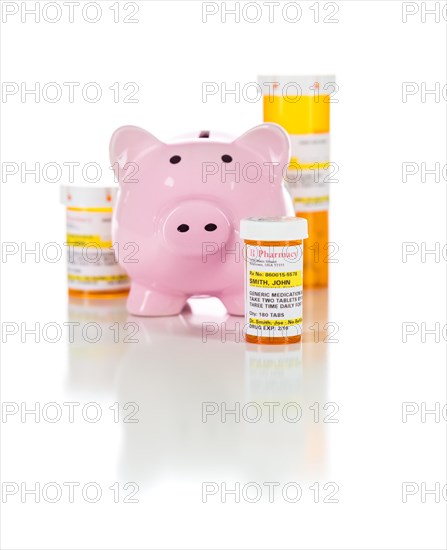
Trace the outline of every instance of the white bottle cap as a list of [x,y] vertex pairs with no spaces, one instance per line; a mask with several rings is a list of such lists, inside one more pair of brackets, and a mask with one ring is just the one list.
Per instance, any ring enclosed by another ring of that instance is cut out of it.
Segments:
[[116,197],[118,187],[91,187],[71,186],[61,186],[61,203],[68,207],[79,208],[109,208],[113,207]]
[[301,240],[308,237],[308,225],[306,219],[297,217],[267,217],[265,218],[246,218],[241,220],[240,225],[240,237],[246,240],[263,241],[286,241]]

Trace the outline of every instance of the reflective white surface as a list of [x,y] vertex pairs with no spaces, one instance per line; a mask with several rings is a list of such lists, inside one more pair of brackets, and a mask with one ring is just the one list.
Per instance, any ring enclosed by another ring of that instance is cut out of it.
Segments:
[[[379,339],[358,343],[315,331],[328,322],[328,291],[306,291],[303,343],[290,346],[259,346],[243,343],[240,332],[244,320],[228,316],[217,299],[194,299],[180,317],[139,318],[126,315],[125,300],[101,301],[69,300],[59,327],[72,326],[57,342],[51,343],[51,327],[44,328],[43,312],[38,345],[26,335],[27,344],[21,344],[22,332],[10,337],[4,351],[3,402],[9,403],[8,416],[3,415],[2,434],[3,478],[9,492],[3,507],[6,547],[23,548],[198,548],[215,547],[354,548],[372,524],[394,523],[390,528],[416,549],[430,539],[434,548],[443,537],[444,504],[429,501],[424,504],[412,485],[406,505],[402,501],[402,483],[442,480],[445,426],[429,421],[423,425],[415,414],[402,423],[401,401],[441,401],[443,375],[432,369],[429,376],[439,378],[439,391],[423,389],[428,366],[422,367],[416,353],[405,362],[393,361],[391,349],[384,356]],[[372,548],[384,543],[379,530],[370,535]],[[38,403],[37,414],[25,414]],[[25,492],[38,487],[39,503],[35,494]],[[68,486],[77,482],[71,497]],[[20,411],[10,408],[15,401]]]

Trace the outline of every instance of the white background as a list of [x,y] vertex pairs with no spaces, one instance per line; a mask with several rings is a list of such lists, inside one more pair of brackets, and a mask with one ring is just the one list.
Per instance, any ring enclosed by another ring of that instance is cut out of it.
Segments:
[[[110,325],[127,321],[123,303],[85,308],[67,300],[64,259],[54,263],[18,254],[2,259],[2,322],[28,326],[71,321],[103,323],[104,337],[95,345],[78,339],[70,345],[67,330],[55,344],[19,333],[5,339],[2,366],[2,401],[19,403],[97,402],[104,415],[98,423],[87,423],[79,412],[72,424],[65,415],[58,423],[2,415],[2,482],[15,484],[95,482],[104,490],[100,502],[88,503],[78,491],[70,504],[66,491],[58,503],[40,502],[20,491],[2,502],[2,549],[276,548],[354,549],[438,549],[446,547],[446,499],[429,494],[423,503],[423,482],[429,489],[446,484],[446,419],[420,415],[423,402],[430,408],[446,404],[445,334],[423,336],[423,327],[445,326],[445,258],[421,254],[422,247],[446,246],[445,175],[421,177],[421,163],[445,165],[446,98],[423,94],[422,89],[446,86],[446,2],[426,2],[426,8],[444,10],[444,16],[422,15],[422,3],[340,1],[329,3],[338,8],[336,24],[321,21],[333,8],[320,1],[319,22],[315,22],[315,2],[298,2],[303,12],[298,23],[287,22],[278,7],[272,24],[264,5],[260,22],[221,20],[222,7],[204,23],[201,1],[138,1],[137,24],[122,21],[133,10],[120,1],[119,22],[113,22],[112,2],[99,2],[103,16],[94,24],[81,17],[82,0],[70,24],[66,7],[58,23],[45,22],[40,2],[41,22],[21,15],[36,2],[15,3],[20,11],[1,23],[1,81],[17,84],[79,82],[72,104],[66,90],[59,102],[2,94],[2,163],[99,163],[103,168],[102,185],[113,183],[108,164],[108,142],[113,131],[122,124],[138,124],[163,139],[185,132],[215,129],[237,135],[262,121],[262,103],[217,94],[203,101],[203,82],[244,86],[263,74],[336,74],[339,90],[331,119],[331,160],[339,165],[339,181],[331,187],[330,240],[339,246],[338,262],[331,265],[330,292],[305,293],[305,337],[301,347],[269,354],[216,336],[203,344],[200,329],[202,321],[223,322],[226,313],[216,300],[193,301],[192,312],[178,318],[139,320],[139,343],[114,343]],[[59,202],[59,184],[68,182],[68,171],[55,184],[20,172],[13,176],[2,175],[2,241],[32,247],[65,240],[64,211]],[[220,422],[217,414],[202,423],[202,402],[243,404],[254,401],[300,402],[304,417],[297,423],[286,422],[280,414],[271,425],[264,416],[260,422]],[[271,504],[265,494],[258,503],[237,502],[231,494],[223,504],[220,492],[202,502],[202,483],[234,483],[299,482],[304,496],[296,503],[285,502],[280,490]],[[139,403],[138,424],[113,423],[111,404]],[[110,485],[137,482],[139,503],[114,503]],[[313,402],[338,404],[337,423],[315,422],[309,407]],[[129,82],[138,83],[137,103],[115,102],[110,87],[117,82],[120,90]],[[323,503],[324,489],[315,504],[309,485],[337,483],[339,503]],[[336,342],[314,342],[314,323],[337,323]],[[87,82],[97,82],[104,94],[96,104],[85,101],[80,91]],[[402,182],[403,162],[417,163],[419,172]],[[415,403],[420,411],[402,422],[403,402]],[[419,491],[402,503],[402,483],[412,483]],[[403,323],[415,323],[417,333],[402,342]],[[417,253],[402,261],[403,243],[414,243]],[[416,92],[402,101],[403,83],[410,83]],[[403,21],[403,11],[416,12]],[[75,183],[85,183],[79,170]]]

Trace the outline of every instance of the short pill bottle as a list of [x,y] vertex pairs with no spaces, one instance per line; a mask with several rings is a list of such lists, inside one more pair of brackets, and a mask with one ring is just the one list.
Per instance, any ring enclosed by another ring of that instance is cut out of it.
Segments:
[[116,192],[115,188],[96,187],[62,186],[61,191],[61,201],[66,207],[67,280],[69,296],[81,298],[110,299],[124,296],[128,294],[130,285],[130,280],[119,264],[112,246],[112,215]]
[[295,217],[278,217],[276,218],[250,218],[242,219],[240,225],[240,237],[244,239],[245,285],[245,320],[244,333],[247,342],[258,344],[289,344],[301,341],[302,325],[303,280],[303,241],[308,235],[307,220]]

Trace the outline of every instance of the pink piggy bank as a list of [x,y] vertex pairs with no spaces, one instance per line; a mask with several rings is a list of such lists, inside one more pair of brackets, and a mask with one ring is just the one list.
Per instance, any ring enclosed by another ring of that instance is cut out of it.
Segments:
[[244,315],[244,268],[243,243],[239,236],[239,222],[243,217],[294,216],[294,210],[291,198],[283,183],[283,173],[289,161],[289,137],[280,125],[263,123],[235,139],[215,138],[211,132],[202,132],[194,137],[164,143],[143,129],[131,126],[121,127],[113,134],[110,145],[110,158],[120,184],[113,220],[113,237],[118,260],[131,278],[131,288],[127,304],[129,313],[142,316],[156,316],[173,315],[180,313],[189,297],[206,295],[218,297],[231,315]]

